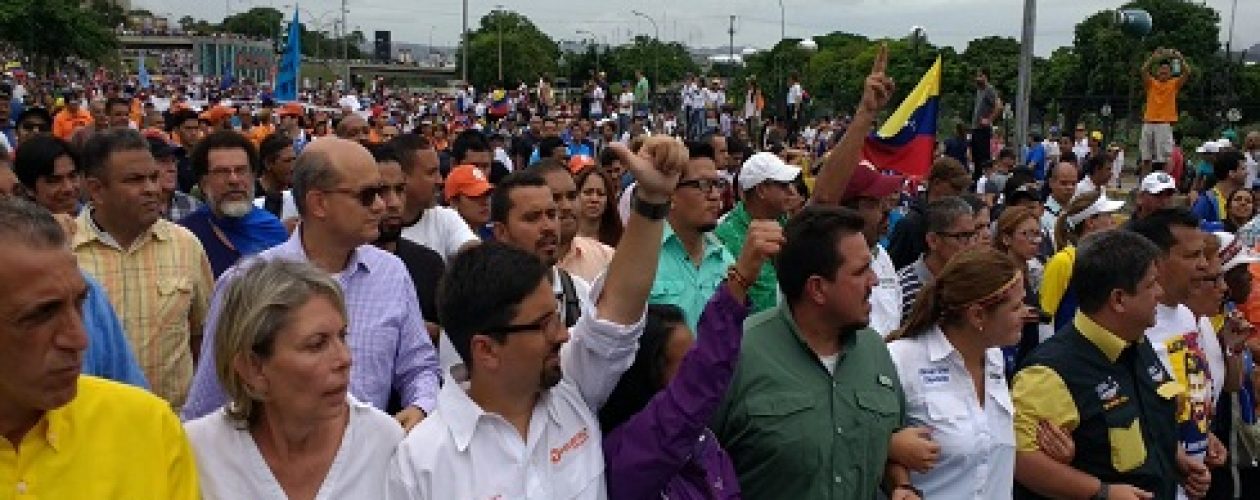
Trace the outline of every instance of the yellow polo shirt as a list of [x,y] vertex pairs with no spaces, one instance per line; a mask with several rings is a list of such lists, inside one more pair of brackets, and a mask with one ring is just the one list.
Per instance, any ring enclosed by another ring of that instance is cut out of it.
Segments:
[[193,453],[179,420],[164,401],[138,388],[89,376],[80,376],[77,396],[67,405],[48,412],[24,437],[17,449],[6,439],[0,437],[0,500],[71,499],[133,499],[194,500],[200,497]]

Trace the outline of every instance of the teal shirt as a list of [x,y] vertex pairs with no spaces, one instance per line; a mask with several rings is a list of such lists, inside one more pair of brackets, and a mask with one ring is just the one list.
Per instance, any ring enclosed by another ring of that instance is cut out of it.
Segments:
[[637,82],[634,89],[634,102],[637,104],[647,104],[649,101],[649,95],[650,91],[649,87],[649,83],[646,77],[642,77]]
[[711,234],[704,234],[705,247],[702,260],[698,268],[693,262],[670,225],[666,223],[664,228],[662,248],[656,275],[649,298],[650,304],[672,304],[681,308],[689,328],[695,333],[700,314],[725,278],[727,270],[734,260],[718,238]]
[[[752,219],[741,200],[726,216],[713,233],[722,241],[733,257],[741,254]],[[744,278],[754,279],[754,283],[748,293],[752,307],[751,312],[756,313],[770,308],[778,304],[779,294],[776,272],[771,262],[767,261],[762,266],[756,278],[749,276]],[[785,218],[779,218],[780,225],[785,224]]]
[[733,461],[744,499],[868,500],[881,497],[879,490],[883,477],[891,435],[903,426],[906,405],[896,369],[881,337],[871,329],[863,329],[841,339],[842,346],[833,375],[829,372],[803,339],[787,305],[780,305],[751,317],[744,322],[745,333],[736,372],[724,400],[711,422],[711,428]]

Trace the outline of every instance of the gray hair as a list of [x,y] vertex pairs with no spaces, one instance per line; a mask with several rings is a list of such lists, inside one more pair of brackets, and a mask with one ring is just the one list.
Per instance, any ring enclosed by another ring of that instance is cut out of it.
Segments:
[[929,203],[926,210],[926,233],[939,233],[948,232],[958,218],[964,216],[974,215],[975,211],[962,197],[950,196]]
[[67,236],[60,225],[49,211],[34,202],[15,196],[10,197],[0,197],[0,241],[5,245],[23,245],[34,248],[57,248],[65,246],[67,242]]
[[294,319],[293,312],[319,295],[332,301],[343,316],[347,315],[340,286],[328,274],[318,270],[309,263],[280,260],[257,260],[241,265],[239,274],[227,285],[222,307],[214,333],[215,372],[228,400],[225,410],[226,416],[244,426],[257,418],[261,397],[249,388],[236,369],[236,360],[243,356],[253,356],[264,360],[271,357],[276,338],[280,331]]
[[292,176],[292,195],[299,215],[307,216],[306,197],[311,190],[324,190],[333,188],[341,179],[329,155],[325,152],[311,151],[304,151],[296,160]]
[[86,175],[99,178],[103,176],[110,155],[118,152],[140,150],[149,151],[149,144],[138,131],[130,129],[111,129],[105,131],[94,133],[90,135],[80,149],[80,154],[82,161],[82,167]]

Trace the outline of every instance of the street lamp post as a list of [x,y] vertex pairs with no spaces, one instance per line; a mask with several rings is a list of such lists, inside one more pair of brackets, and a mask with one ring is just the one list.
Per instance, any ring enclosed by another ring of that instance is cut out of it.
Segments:
[[500,4],[495,7],[497,32],[498,80],[501,85],[504,84],[503,73],[503,35],[502,31],[503,17],[503,5]]
[[786,32],[785,27],[785,10],[783,0],[778,0],[778,4],[780,8],[781,18],[781,35],[780,40],[784,39],[786,38],[785,33]]
[[468,20],[468,0],[463,0],[462,5],[462,12],[461,51],[461,78],[464,85],[468,84]]
[[[655,34],[655,42],[658,46],[660,43],[660,38],[659,27],[653,18],[642,12],[635,10],[631,13],[636,16],[641,17],[649,21],[653,26]],[[653,59],[654,71],[653,80],[658,87],[661,85],[659,78],[659,46],[653,49]]]
[[[1036,22],[1036,0],[1025,0],[1024,5],[1021,51],[1019,62],[1016,103],[1015,108],[1016,119],[1015,128],[1015,140],[1024,145],[1028,133],[1030,97],[1032,84],[1031,79],[1033,56],[1034,33]],[[1016,151],[1024,151],[1020,148],[1015,148]],[[1011,129],[1008,123],[1007,130]]]
[[576,33],[580,35],[588,35],[589,44],[594,47],[595,59],[595,70],[597,74],[600,72],[600,64],[599,47],[596,41],[596,38],[594,33],[588,30],[577,30]]

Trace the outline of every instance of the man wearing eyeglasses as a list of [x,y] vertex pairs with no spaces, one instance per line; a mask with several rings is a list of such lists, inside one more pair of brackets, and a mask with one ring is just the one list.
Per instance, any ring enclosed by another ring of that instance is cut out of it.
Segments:
[[209,135],[194,148],[191,155],[192,168],[206,203],[178,222],[196,235],[203,245],[216,278],[242,258],[254,255],[285,241],[289,237],[284,225],[275,215],[253,204],[255,176],[259,163],[258,154],[250,140],[236,131],[220,130]]
[[[733,257],[714,233],[720,217],[722,192],[727,188],[727,181],[719,174],[712,145],[704,142],[692,142],[687,144],[690,156],[672,199],[672,208],[667,221],[660,255],[659,270],[648,302],[654,304],[674,304],[682,309],[688,326],[695,331],[701,313],[734,262]],[[758,276],[743,276],[743,280],[752,283]]]
[[926,252],[917,260],[899,271],[899,279],[902,291],[902,318],[907,317],[920,290],[933,281],[935,275],[939,275],[949,260],[955,255],[973,246],[977,240],[977,234],[974,213],[970,205],[960,197],[948,197],[929,203],[926,212]]
[[[539,256],[556,246],[531,249],[489,242],[455,256],[439,294],[444,328],[459,357],[467,360],[467,384],[449,382],[441,389],[439,409],[400,444],[388,471],[388,498],[422,498],[607,499],[600,425],[595,415],[633,360],[642,329],[645,304],[654,277],[664,218],[685,156],[680,145],[667,138],[651,138],[636,156],[621,144],[611,146],[639,181],[635,207],[605,279],[590,297],[595,309],[568,330],[554,300],[551,265]],[[510,174],[494,197],[508,196],[522,237],[533,220],[555,232],[555,205],[545,180],[529,169]]]
[[[282,259],[306,261],[335,277],[344,292],[349,318],[348,341],[354,363],[349,392],[360,401],[385,411],[392,391],[396,391],[404,408],[394,416],[408,430],[434,409],[439,379],[436,352],[428,336],[413,284],[402,261],[385,251],[370,245],[380,236],[380,225],[386,208],[381,196],[385,189],[380,171],[370,152],[356,142],[339,138],[322,138],[309,144],[297,159],[293,175],[293,195],[303,221],[285,243],[259,253],[258,259]],[[200,418],[226,403],[212,363],[203,363],[198,367],[182,416],[186,419]],[[233,321],[237,318],[218,318],[226,290],[240,266],[227,270],[217,284],[201,350],[206,359],[213,359],[214,337],[218,321]]]

